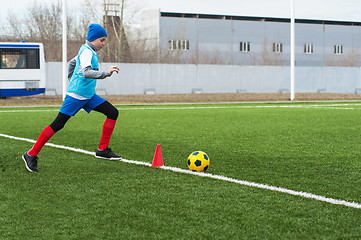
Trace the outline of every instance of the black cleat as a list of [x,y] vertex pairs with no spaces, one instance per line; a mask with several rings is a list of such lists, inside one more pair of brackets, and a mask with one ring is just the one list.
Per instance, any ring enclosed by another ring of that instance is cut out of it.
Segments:
[[38,172],[37,165],[37,161],[38,157],[36,156],[31,156],[27,153],[29,152],[25,152],[22,157],[23,161],[24,160],[27,170],[31,172]]
[[122,159],[122,157],[118,155],[111,151],[111,149],[107,147],[106,149],[102,150],[100,150],[98,149],[95,154],[95,157],[105,159],[113,160],[117,160]]

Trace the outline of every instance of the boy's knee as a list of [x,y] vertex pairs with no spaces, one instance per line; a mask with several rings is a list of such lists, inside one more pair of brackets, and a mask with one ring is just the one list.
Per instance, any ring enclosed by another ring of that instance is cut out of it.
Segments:
[[114,106],[113,108],[110,112],[108,116],[108,118],[115,120],[117,120],[119,113],[118,108],[117,110]]
[[55,133],[62,129],[65,125],[65,123],[63,122],[58,121],[54,121],[54,122],[50,124],[50,126]]
[[70,116],[66,115],[62,113],[59,113],[55,120],[50,124],[50,126],[54,132],[57,132],[63,128],[68,120],[70,119]]

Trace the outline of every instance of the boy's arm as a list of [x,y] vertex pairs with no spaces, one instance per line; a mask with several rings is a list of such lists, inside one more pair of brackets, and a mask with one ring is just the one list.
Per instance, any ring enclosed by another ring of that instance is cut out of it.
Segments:
[[76,64],[76,57],[78,56],[76,56],[71,60],[70,61],[68,67],[68,80],[70,81],[71,78],[74,72],[74,71]]
[[110,76],[109,72],[103,71],[92,70],[92,67],[90,66],[88,66],[82,69],[83,75],[85,78],[98,79],[103,79]]
[[80,63],[80,67],[81,65],[83,75],[85,78],[94,79],[103,79],[109,76],[110,76],[108,72],[105,71],[93,70],[91,64],[92,54],[91,50],[87,49],[85,49],[81,54],[79,57]]
[[82,66],[82,71],[83,75],[85,78],[96,79],[103,79],[110,76],[115,72],[119,73],[119,68],[115,66],[111,66],[109,70],[107,71],[105,71],[93,70],[91,64],[92,54],[91,50],[89,50],[85,49],[79,57],[80,63],[81,68]]

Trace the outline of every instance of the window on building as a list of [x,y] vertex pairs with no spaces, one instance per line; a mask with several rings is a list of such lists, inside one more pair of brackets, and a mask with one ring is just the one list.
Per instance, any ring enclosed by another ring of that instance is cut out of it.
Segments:
[[334,45],[334,54],[343,54],[343,45]]
[[249,42],[240,42],[240,51],[243,52],[250,52],[251,50],[251,43]]
[[282,53],[283,51],[283,44],[281,43],[273,43],[273,52],[276,53]]
[[313,54],[314,53],[313,44],[305,44],[304,47],[304,53],[309,54]]
[[168,42],[169,46],[169,50],[172,50],[176,48],[176,42],[173,40],[169,40]]
[[189,40],[183,40],[182,43],[182,50],[190,50]]
[[169,40],[168,43],[168,49],[171,50],[190,50],[190,45],[189,40]]

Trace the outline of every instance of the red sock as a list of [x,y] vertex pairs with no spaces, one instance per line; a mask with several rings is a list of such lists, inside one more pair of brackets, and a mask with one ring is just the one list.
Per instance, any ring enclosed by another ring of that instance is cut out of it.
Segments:
[[107,118],[103,126],[102,135],[101,140],[99,146],[99,150],[103,150],[107,148],[109,144],[110,139],[114,129],[116,122],[116,120],[111,119]]
[[45,144],[54,134],[54,132],[50,126],[47,126],[42,132],[39,137],[37,141],[34,145],[33,148],[27,153],[31,156],[37,156],[39,152],[40,152],[42,148]]

